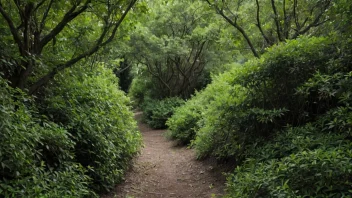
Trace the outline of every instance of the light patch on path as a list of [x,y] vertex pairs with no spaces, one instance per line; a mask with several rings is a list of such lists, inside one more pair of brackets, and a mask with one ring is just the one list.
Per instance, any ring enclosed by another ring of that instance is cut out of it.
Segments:
[[139,123],[139,128],[142,133],[145,147],[144,147],[126,176],[125,182],[117,186],[109,195],[102,196],[108,198],[116,197],[119,198],[169,198],[180,197],[178,198],[190,197],[195,198],[220,197],[223,193],[225,178],[221,173],[221,171],[216,169],[215,162],[207,161],[197,161],[193,150],[177,146],[175,142],[169,141],[163,136],[164,130],[153,130],[146,125],[140,122],[141,117],[141,113],[136,113],[136,118]]

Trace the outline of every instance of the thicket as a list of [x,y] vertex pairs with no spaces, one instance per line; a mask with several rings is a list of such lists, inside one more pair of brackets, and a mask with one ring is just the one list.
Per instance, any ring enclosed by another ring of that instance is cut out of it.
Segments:
[[91,180],[86,174],[87,170],[74,160],[74,151],[75,143],[72,139],[70,133],[62,126],[57,125],[39,114],[31,98],[18,89],[11,88],[6,81],[0,78],[0,89],[1,93],[0,100],[0,164],[0,193],[1,197],[81,197],[95,194],[87,187]]
[[222,72],[226,64],[233,61],[233,55],[238,52],[231,49],[235,48],[227,42],[230,40],[223,35],[228,34],[228,30],[212,10],[208,9],[201,1],[174,0],[166,2],[148,2],[149,10],[140,21],[132,33],[129,45],[134,47],[130,50],[129,54],[134,63],[134,77],[129,93],[135,105],[141,107],[148,123],[154,128],[165,128],[165,122],[172,113],[174,107],[179,105],[177,99],[168,99],[171,98],[178,98],[187,99],[198,90],[203,89],[210,81],[211,73],[217,73]]
[[1,79],[1,104],[0,163],[0,194],[6,197],[78,197],[95,196],[95,192],[107,191],[122,180],[123,175],[131,159],[138,151],[141,144],[141,137],[133,118],[133,114],[130,110],[130,101],[118,87],[117,79],[112,71],[101,66],[97,66],[90,71],[82,72],[83,67],[66,70],[57,77],[50,87],[45,90],[45,98],[34,103],[31,98],[18,89],[9,88],[5,80]]
[[214,77],[212,83],[207,86],[204,90],[195,93],[195,94],[192,98],[186,101],[185,104],[175,109],[174,116],[167,120],[166,124],[168,127],[170,134],[169,134],[171,138],[176,139],[183,144],[187,144],[195,139],[196,132],[200,129],[202,125],[201,121],[204,114],[207,109],[212,106],[211,104],[215,99],[221,95],[225,99],[229,97],[229,90],[232,88],[231,85],[234,73],[239,69],[240,69],[238,65],[233,65],[234,68],[230,71],[219,75]]
[[145,100],[142,106],[143,114],[143,118],[146,123],[151,127],[157,129],[163,129],[167,128],[166,123],[167,119],[171,117],[174,113],[175,109],[185,103],[182,99],[175,97],[172,98],[166,98],[162,100],[155,100],[148,98]]
[[352,39],[344,37],[344,43],[339,42],[335,37],[326,38],[318,37],[301,37],[297,39],[285,42],[271,48],[259,59],[251,61],[220,76],[203,91],[198,93],[183,106],[177,109],[173,117],[167,121],[173,137],[183,142],[190,142],[195,148],[199,157],[213,156],[219,159],[234,160],[238,165],[235,172],[228,177],[227,187],[228,197],[336,197],[351,196],[350,188],[352,175],[351,158],[351,100],[352,64],[351,49]]
[[137,153],[141,142],[141,137],[137,129],[137,125],[133,118],[133,114],[131,110],[129,98],[126,97],[122,91],[118,90],[118,86],[117,79],[110,69],[106,69],[102,66],[96,66],[90,71],[81,72],[84,68],[77,68],[68,70],[56,78],[55,84],[48,89],[43,110],[53,121],[66,127],[76,145],[74,151],[77,162],[78,162],[88,169],[88,174],[93,180],[93,188],[99,191],[109,190],[115,184],[120,182],[131,158]]

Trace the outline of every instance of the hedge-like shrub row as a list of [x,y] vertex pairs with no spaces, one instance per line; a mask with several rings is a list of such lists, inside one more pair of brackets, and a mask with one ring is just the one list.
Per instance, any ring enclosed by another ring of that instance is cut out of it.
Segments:
[[228,197],[332,197],[351,196],[350,186],[352,181],[351,156],[352,147],[351,142],[352,121],[351,117],[352,87],[352,43],[351,39],[346,38],[343,43],[336,42],[334,38],[317,38],[301,37],[296,40],[288,41],[271,48],[259,59],[249,61],[241,67],[237,67],[219,76],[204,90],[198,93],[183,106],[177,109],[174,114],[167,122],[171,131],[172,137],[186,143],[191,142],[200,158],[209,156],[213,156],[219,159],[230,159],[237,162],[238,166],[234,174],[230,175],[228,179]]
[[76,160],[81,164],[88,169],[88,174],[93,180],[93,188],[98,191],[104,191],[108,190],[121,181],[124,171],[127,167],[131,159],[138,151],[141,144],[141,136],[139,132],[130,107],[130,101],[118,87],[117,79],[112,72],[112,71],[103,67],[96,67],[94,70],[82,72],[83,68],[78,67],[73,70],[68,70],[56,79],[55,85],[47,90],[46,106],[43,110],[54,122],[59,123],[67,128],[72,137],[72,140],[76,143],[74,150]]
[[123,175],[131,159],[138,151],[141,144],[141,136],[137,129],[136,123],[133,118],[133,114],[130,109],[129,100],[118,88],[117,80],[112,71],[102,67],[98,67],[88,72],[82,67],[67,70],[55,78],[55,82],[49,86],[45,92],[45,98],[36,103],[28,96],[19,90],[9,87],[5,81],[0,78],[0,131],[0,197],[94,197],[96,192],[106,191],[122,180]]
[[95,194],[87,187],[91,180],[86,174],[86,170],[78,163],[74,159],[74,151],[75,143],[72,139],[70,134],[62,127],[50,121],[44,117],[40,116],[31,98],[21,91],[8,86],[7,82],[0,78],[0,148],[0,197],[82,197]]

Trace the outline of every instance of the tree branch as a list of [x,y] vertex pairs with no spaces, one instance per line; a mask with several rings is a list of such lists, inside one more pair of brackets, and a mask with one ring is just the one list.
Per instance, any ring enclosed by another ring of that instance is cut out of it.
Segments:
[[298,2],[297,1],[299,0],[294,0],[293,10],[293,14],[295,22],[297,29],[300,29],[301,28],[299,22],[299,20],[297,14],[297,6]]
[[84,53],[64,63],[57,66],[49,73],[41,78],[34,84],[30,87],[29,91],[30,95],[37,91],[40,87],[46,84],[59,72],[74,65],[74,64],[78,62],[82,59],[90,56],[95,53],[101,48],[111,42],[115,36],[118,28],[128,13],[137,1],[138,0],[132,0],[118,21],[114,25],[114,27],[110,35],[107,40],[103,41],[108,31],[110,26],[104,29],[103,33],[101,35],[94,46],[91,49]]
[[225,15],[222,13],[219,14],[229,23],[233,26],[242,34],[250,48],[252,52],[255,57],[259,58],[260,56],[257,52],[249,37],[243,28],[240,26],[235,22],[234,22]]
[[261,26],[260,17],[260,7],[259,2],[260,1],[256,0],[257,9],[257,13],[256,17],[257,21],[257,26],[259,29],[263,37],[269,46],[270,44],[271,46],[271,42],[265,34]]
[[19,35],[15,26],[12,19],[11,18],[8,14],[4,9],[2,4],[0,1],[0,12],[3,17],[6,21],[10,29],[10,30],[15,42],[17,45],[21,54],[22,55],[26,55],[23,53],[25,53],[23,49],[23,43],[22,43],[20,35]]
[[277,10],[275,4],[275,0],[271,0],[272,7],[274,14],[274,19],[276,27],[276,31],[278,36],[279,41],[283,42],[281,41],[283,41],[281,34],[281,26],[280,24],[278,15]]
[[39,31],[40,33],[43,29],[44,28],[46,19],[53,3],[53,0],[50,0],[49,4],[46,9],[46,10],[43,15],[42,19],[40,23],[40,27]]
[[45,36],[44,37],[40,42],[40,45],[39,50],[41,51],[44,47],[48,43],[65,28],[68,23],[74,19],[79,15],[85,11],[88,7],[88,5],[91,1],[92,0],[87,0],[83,6],[77,11],[75,11],[77,7],[77,5],[73,5],[71,9],[66,13],[64,17],[55,28],[53,28],[51,32]]
[[221,10],[216,6],[212,4],[211,4],[209,0],[206,0],[207,3],[211,6],[215,8],[216,12],[220,15],[229,23],[239,31],[245,39],[250,48],[252,52],[255,57],[259,58],[260,56],[256,50],[249,37],[243,28],[237,24],[236,19],[234,20],[236,21],[232,21],[229,17],[224,14],[222,10]]
[[115,26],[110,36],[106,41],[101,44],[104,45],[105,45],[112,41],[115,36],[116,33],[118,28],[121,24],[123,20],[124,20],[128,13],[132,8],[138,0],[132,0],[126,9],[123,14],[120,18],[115,25]]
[[286,6],[286,0],[283,0],[283,6],[284,22],[284,31],[283,29],[284,38],[287,39],[289,38],[289,28],[291,21],[290,17],[287,15]]
[[300,31],[301,30],[295,31],[297,32],[293,35],[292,39],[295,39],[300,35],[304,34],[309,31],[312,27],[316,27],[326,22],[328,20],[320,21],[320,20],[323,15],[325,11],[325,10],[329,8],[331,4],[331,0],[327,0],[325,5],[322,6],[324,7],[322,7],[320,12],[317,17],[313,20],[314,21],[307,26],[307,27]]
[[34,12],[38,10],[47,0],[43,0],[37,4],[34,9]]

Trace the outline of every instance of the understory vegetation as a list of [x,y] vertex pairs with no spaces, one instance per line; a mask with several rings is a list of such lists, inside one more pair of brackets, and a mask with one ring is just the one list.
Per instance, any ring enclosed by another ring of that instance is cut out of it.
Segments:
[[333,2],[329,1],[269,1],[256,1],[251,3],[247,1],[204,1],[225,21],[236,30],[240,37],[234,37],[248,47],[255,59],[242,52],[247,59],[242,63],[238,59],[231,69],[213,77],[212,82],[204,89],[197,92],[180,107],[176,109],[173,115],[166,123],[169,129],[169,135],[174,139],[195,149],[198,158],[212,157],[224,162],[235,163],[234,172],[227,175],[226,197],[352,197],[351,185],[352,171],[351,167],[352,153],[351,135],[352,125],[351,115],[352,49],[351,28],[346,22],[350,17],[352,5],[344,1]]
[[66,196],[79,197],[86,196],[92,193],[87,186],[91,183],[91,178],[86,175],[87,170],[81,165],[74,160],[74,149],[75,143],[66,129],[50,121],[46,118],[40,115],[29,97],[18,89],[9,88],[6,81],[1,79],[1,95],[0,99],[1,103],[0,108],[1,121],[0,148],[1,173],[0,194],[4,197],[39,197],[43,196],[52,197]]
[[157,129],[165,129],[166,127],[166,123],[167,119],[173,115],[175,108],[181,106],[184,102],[182,99],[174,97],[175,98],[168,98],[161,100],[156,100],[148,99],[148,98],[142,103],[143,115],[144,121],[151,127]]
[[351,45],[352,39],[346,38],[342,44],[333,38],[315,37],[300,37],[300,38],[282,43],[269,49],[260,59],[250,61],[219,76],[204,90],[198,93],[183,106],[177,109],[172,117],[167,121],[172,137],[184,143],[190,143],[196,150],[199,158],[210,156],[223,160],[234,160],[238,166],[233,174],[228,176],[227,187],[227,197],[342,197],[351,195],[352,159],[351,135],[352,125],[351,118],[352,68]]
[[[129,0],[116,2],[104,1],[45,1],[0,1],[0,88],[0,197],[98,197],[100,193],[109,191],[117,184],[121,182],[131,160],[139,151],[142,142],[134,117],[130,100],[119,87],[125,90],[128,85],[128,76],[120,77],[128,71],[127,60],[114,46],[108,44],[115,43],[114,38],[118,28],[122,36],[130,30],[121,24],[137,1]],[[126,22],[132,24],[133,17]]]
[[47,88],[44,101],[37,107],[33,104],[33,99],[18,89],[11,88],[2,79],[1,114],[1,175],[3,180],[0,184],[1,188],[1,194],[7,197],[72,197],[95,196],[94,192],[103,192],[109,190],[116,184],[121,182],[124,173],[128,166],[129,162],[138,151],[141,144],[141,138],[129,106],[129,100],[122,91],[118,91],[116,78],[111,70],[96,66],[94,70],[82,74],[82,67],[77,67],[67,70],[56,78],[51,88]]
[[42,110],[54,123],[59,123],[66,128],[71,135],[75,145],[74,152],[76,160],[82,165],[88,169],[88,175],[93,179],[93,183],[92,187],[99,191],[104,191],[108,190],[121,181],[129,162],[138,151],[141,143],[141,138],[137,128],[136,122],[130,109],[130,102],[123,92],[117,89],[118,85],[117,80],[112,71],[101,66],[97,66],[91,71],[86,71],[82,76],[82,67],[76,67],[75,70],[69,69],[56,78],[55,84],[47,91],[44,107],[43,105]]

